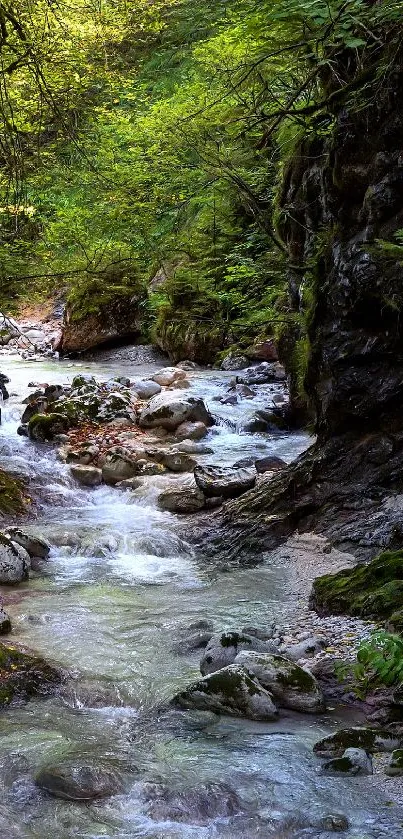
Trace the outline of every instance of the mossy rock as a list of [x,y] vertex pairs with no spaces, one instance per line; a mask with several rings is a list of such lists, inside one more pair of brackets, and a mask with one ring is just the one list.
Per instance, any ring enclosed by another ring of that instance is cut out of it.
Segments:
[[255,677],[244,668],[233,664],[207,676],[191,684],[173,698],[172,704],[181,708],[201,710],[258,720],[273,721],[277,716],[277,710],[272,700],[271,694],[263,687]]
[[28,423],[29,437],[36,442],[41,442],[52,441],[57,434],[64,433],[69,429],[70,423],[66,416],[61,413],[52,413],[48,414],[35,414]]
[[12,646],[0,644],[0,707],[9,705],[12,701],[22,700],[26,701],[31,697],[50,694],[62,680],[62,672],[49,664],[41,658],[21,651]]
[[241,665],[261,683],[265,689],[271,693],[279,706],[304,713],[321,713],[326,709],[323,694],[314,676],[308,671],[297,664],[278,654],[251,652],[244,651],[239,653],[235,660],[235,664]]
[[392,752],[389,764],[385,769],[385,774],[392,776],[399,776],[403,775],[403,749],[397,749]]
[[364,749],[367,753],[382,752],[392,752],[400,746],[401,742],[401,737],[388,730],[362,727],[352,727],[345,729],[341,729],[317,742],[313,749],[316,754],[324,757],[331,756],[338,758],[343,756],[346,749],[351,748],[357,748]]
[[15,515],[23,512],[24,506],[23,483],[19,480],[11,476],[2,470],[0,470],[0,514]]
[[381,554],[367,565],[361,565],[341,571],[333,575],[327,575],[317,578],[314,582],[310,601],[312,606],[320,615],[333,614],[347,614],[364,618],[380,620],[385,620],[394,615],[397,621],[397,613],[403,609],[403,551],[388,551]]

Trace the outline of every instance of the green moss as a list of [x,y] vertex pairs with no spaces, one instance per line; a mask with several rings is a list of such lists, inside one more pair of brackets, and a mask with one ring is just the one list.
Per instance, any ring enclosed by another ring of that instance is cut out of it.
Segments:
[[2,470],[0,468],[0,514],[16,515],[23,512],[24,508],[23,482],[16,478],[12,477]]
[[396,736],[389,730],[353,727],[346,729],[342,729],[332,734],[317,742],[314,746],[314,752],[319,755],[326,756],[330,754],[336,757],[341,757],[347,748],[361,748],[370,753],[376,751],[391,751],[400,743],[400,738]]
[[0,705],[8,705],[14,699],[28,699],[32,696],[48,693],[61,679],[61,673],[42,659],[23,652],[9,645],[0,644]]
[[70,424],[68,418],[61,413],[55,413],[45,414],[35,414],[30,420],[28,424],[29,436],[36,441],[48,441],[52,440],[55,434],[67,431]]
[[332,575],[326,575],[318,578],[314,581],[311,599],[311,604],[319,614],[347,614],[367,618],[385,620],[403,609],[403,551],[389,551],[383,553],[367,565],[361,565],[351,569],[347,569]]
[[292,688],[304,693],[311,693],[315,686],[315,682],[311,674],[300,667],[293,664],[281,656],[274,656],[271,657],[284,669],[278,670],[277,679],[278,683],[287,688]]

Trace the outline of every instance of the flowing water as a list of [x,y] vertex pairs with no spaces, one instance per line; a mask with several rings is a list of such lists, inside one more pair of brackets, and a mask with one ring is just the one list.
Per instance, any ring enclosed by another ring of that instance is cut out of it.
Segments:
[[[180,656],[176,645],[189,625],[201,619],[212,620],[217,631],[251,625],[263,627],[282,618],[286,569],[271,566],[269,560],[252,568],[239,568],[226,573],[197,555],[183,536],[183,519],[158,511],[155,499],[163,478],[152,478],[136,493],[103,486],[90,491],[77,486],[51,446],[36,446],[15,434],[29,381],[68,382],[78,370],[92,373],[101,380],[119,374],[144,377],[161,364],[123,360],[110,353],[103,362],[31,364],[7,359],[0,367],[10,376],[13,395],[3,409],[3,423],[0,429],[1,464],[30,477],[42,500],[39,515],[29,529],[46,537],[52,545],[51,559],[19,589],[8,608],[13,620],[12,640],[20,641],[70,671],[70,678],[60,695],[4,711],[0,716],[0,839],[138,839],[272,839],[329,839],[332,835],[318,825],[328,813],[344,813],[349,819],[348,839],[375,839],[402,836],[403,811],[391,807],[368,779],[334,779],[322,775],[311,745],[338,722],[329,715],[320,719],[289,714],[276,723],[264,724],[167,709],[167,702],[177,689],[198,675],[199,654]],[[267,404],[270,388],[262,388],[258,397],[225,407],[214,398],[223,394],[232,374],[199,370],[192,379],[192,394],[201,394],[219,420],[208,439],[215,453],[206,459],[228,465],[245,456],[276,453],[290,462],[310,442],[302,434],[264,435],[241,434],[240,426],[258,406]],[[32,780],[37,768],[67,759],[114,766],[124,775],[124,793],[88,805],[55,799],[37,789]],[[219,800],[230,788],[239,796],[231,812],[214,811],[214,789]]]

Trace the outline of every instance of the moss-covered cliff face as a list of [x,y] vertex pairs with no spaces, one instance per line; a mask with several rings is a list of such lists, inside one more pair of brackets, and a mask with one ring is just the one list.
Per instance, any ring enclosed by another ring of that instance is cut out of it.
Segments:
[[[372,67],[362,67],[363,83],[346,105],[339,95],[331,129],[325,133],[311,130],[295,151],[286,170],[279,203],[280,232],[288,247],[290,260],[290,296],[301,317],[305,365],[304,388],[312,404],[318,436],[316,443],[293,465],[226,506],[213,529],[209,523],[213,550],[228,544],[228,558],[246,562],[277,545],[296,530],[314,530],[327,536],[332,542],[364,559],[375,557],[384,547],[401,548],[403,536],[403,439],[402,426],[403,392],[403,251],[396,244],[395,233],[403,228],[403,59],[401,45],[393,52],[387,44]],[[323,95],[335,102],[331,80]],[[346,65],[334,68],[347,82]]]
[[[355,100],[345,107],[339,105],[334,126],[329,136],[312,135],[299,145],[286,171],[280,201],[283,221],[282,234],[287,243],[291,264],[302,267],[302,273],[291,273],[291,287],[294,299],[304,309],[310,347],[304,385],[315,411],[317,430],[322,437],[356,428],[359,432],[392,425],[393,418],[403,405],[403,324],[401,317],[403,298],[403,279],[402,258],[378,245],[379,240],[393,241],[395,232],[403,228],[403,53],[388,56],[386,47],[383,59],[385,75],[379,72],[358,91]],[[332,94],[331,83],[325,89],[326,96]]]

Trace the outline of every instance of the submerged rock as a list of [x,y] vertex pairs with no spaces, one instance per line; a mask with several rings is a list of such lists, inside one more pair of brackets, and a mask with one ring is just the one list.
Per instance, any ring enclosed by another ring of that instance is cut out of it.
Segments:
[[234,663],[245,668],[256,677],[266,690],[270,691],[279,706],[303,713],[321,713],[326,709],[323,694],[314,676],[308,671],[280,655],[254,652],[239,652]]
[[75,801],[89,801],[114,795],[123,791],[122,779],[117,771],[106,767],[83,764],[61,764],[61,765],[44,768],[37,773],[35,781],[38,786],[56,798]]
[[262,686],[255,677],[247,672],[243,667],[233,664],[209,675],[198,681],[193,683],[176,695],[172,701],[174,705],[187,709],[195,709],[257,720],[274,721],[277,717],[278,713],[271,696]]
[[53,691],[62,679],[62,672],[39,657],[21,651],[8,645],[0,644],[0,705],[7,705],[16,700],[28,700],[31,696],[46,695]]
[[236,469],[231,467],[205,466],[197,465],[194,471],[195,480],[198,486],[206,496],[212,497],[235,498],[253,487],[256,482],[257,474],[255,468],[240,468]]
[[245,650],[263,652],[277,652],[277,648],[271,640],[261,640],[256,636],[234,631],[217,634],[210,638],[200,663],[201,674],[206,675],[214,672],[233,663],[240,652]]
[[358,775],[371,775],[373,772],[372,760],[365,750],[360,748],[349,748],[344,751],[343,756],[328,761],[323,767],[324,774],[346,774],[355,776]]
[[352,728],[341,729],[317,742],[314,746],[314,751],[317,755],[325,757],[331,755],[335,757],[341,757],[347,748],[358,748],[370,753],[375,752],[391,752],[403,745],[402,738],[392,732],[387,730],[362,727],[350,727]]
[[237,794],[230,786],[224,783],[208,782],[204,784],[193,785],[183,790],[171,790],[163,784],[145,784],[144,791],[147,799],[151,801],[148,811],[149,816],[155,821],[170,821],[202,825],[207,825],[214,819],[226,819],[242,811],[242,803]]
[[153,428],[159,426],[168,430],[175,431],[183,422],[201,422],[206,426],[214,425],[214,421],[201,398],[189,397],[167,392],[164,392],[150,400],[150,401],[140,414],[139,423],[141,428]]
[[5,536],[0,534],[0,585],[14,585],[28,579],[30,566],[30,558],[28,552],[20,545]]

